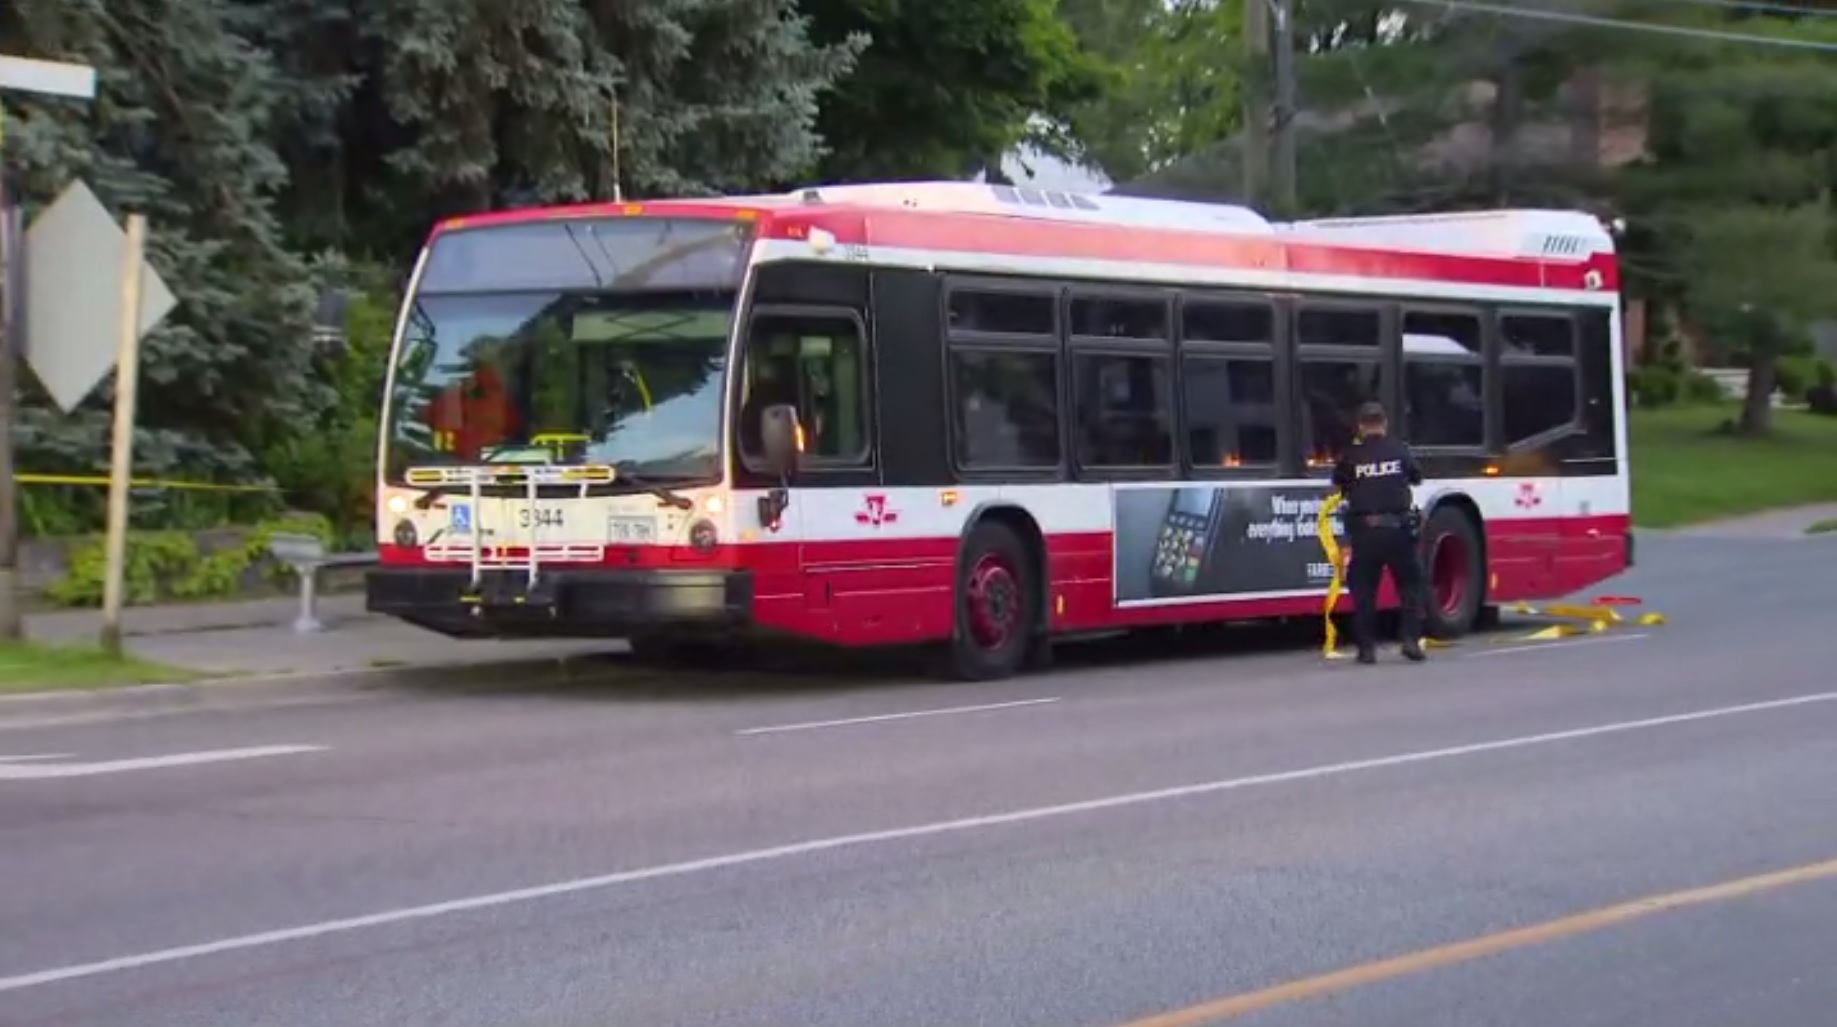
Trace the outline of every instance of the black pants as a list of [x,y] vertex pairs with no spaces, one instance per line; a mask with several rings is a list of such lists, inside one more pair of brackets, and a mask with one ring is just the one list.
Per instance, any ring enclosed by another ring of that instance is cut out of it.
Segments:
[[1373,526],[1359,523],[1354,517],[1347,526],[1352,550],[1347,578],[1354,605],[1354,636],[1360,650],[1372,648],[1376,642],[1377,596],[1384,572],[1388,567],[1398,593],[1401,606],[1400,638],[1407,643],[1419,640],[1422,634],[1424,574],[1415,534],[1406,526]]

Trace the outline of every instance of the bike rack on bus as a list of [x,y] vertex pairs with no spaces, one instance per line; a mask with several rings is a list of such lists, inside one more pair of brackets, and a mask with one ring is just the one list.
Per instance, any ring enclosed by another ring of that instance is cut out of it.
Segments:
[[[476,603],[487,563],[483,526],[478,519],[484,486],[523,486],[529,533],[527,562],[520,565],[493,559],[490,566],[526,571],[525,592],[533,592],[541,576],[541,525],[538,502],[543,486],[576,485],[583,499],[592,485],[613,484],[618,474],[612,465],[594,464],[563,466],[540,464],[513,464],[507,465],[409,468],[403,478],[409,486],[446,490],[465,488],[472,504],[473,520],[469,549],[470,579],[469,598]],[[563,545],[556,555],[565,557],[575,548]]]

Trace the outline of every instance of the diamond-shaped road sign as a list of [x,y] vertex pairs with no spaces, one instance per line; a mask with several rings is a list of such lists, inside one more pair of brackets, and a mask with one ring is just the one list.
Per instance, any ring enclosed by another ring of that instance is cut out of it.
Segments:
[[[49,395],[66,413],[73,411],[115,365],[120,323],[120,270],[126,251],[126,235],[90,189],[79,180],[68,188],[28,227],[24,257],[26,266],[25,340],[27,360]],[[143,335],[159,324],[176,305],[176,298],[150,265],[144,266],[139,328]]]

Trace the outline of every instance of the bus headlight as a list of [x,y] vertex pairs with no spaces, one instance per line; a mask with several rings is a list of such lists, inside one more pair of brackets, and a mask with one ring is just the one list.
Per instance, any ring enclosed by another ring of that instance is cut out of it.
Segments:
[[689,533],[689,544],[695,551],[705,554],[710,553],[718,546],[718,530],[715,524],[709,520],[703,519],[695,522],[692,526]]

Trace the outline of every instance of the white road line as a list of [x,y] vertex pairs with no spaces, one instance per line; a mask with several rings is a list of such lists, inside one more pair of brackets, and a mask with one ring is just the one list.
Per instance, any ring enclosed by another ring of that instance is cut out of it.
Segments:
[[129,970],[551,898],[658,879],[691,875],[848,849],[1176,800],[1268,785],[1297,782],[1362,772],[1837,701],[1837,691],[1781,699],[1333,764],[1267,774],[1221,780],[883,830],[824,838],[643,868],[297,926],[0,978],[0,992],[9,992]]
[[1647,633],[1634,633],[1630,634],[1609,635],[1533,643],[1502,647],[1472,652],[1465,655],[1472,657],[1485,657],[1519,653],[1538,652],[1574,648],[1590,645],[1609,644],[1644,640],[1652,637]]
[[1036,706],[1060,702],[1060,697],[1043,698],[969,706],[902,712],[898,713],[750,728],[736,731],[736,735],[747,736],[790,732],[960,714]]
[[[164,756],[135,758],[83,763],[65,763],[47,762],[15,763],[0,759],[0,781],[81,777],[278,756],[321,752],[327,750],[322,746],[300,745],[277,745],[173,754]],[[45,757],[27,757],[42,761]]]
[[0,733],[126,722],[185,716],[266,713],[274,711],[388,701],[395,697],[385,692],[368,692],[348,695],[315,695],[251,699],[246,701],[204,702],[164,708],[99,710],[94,712],[44,715],[13,714],[0,705]]

